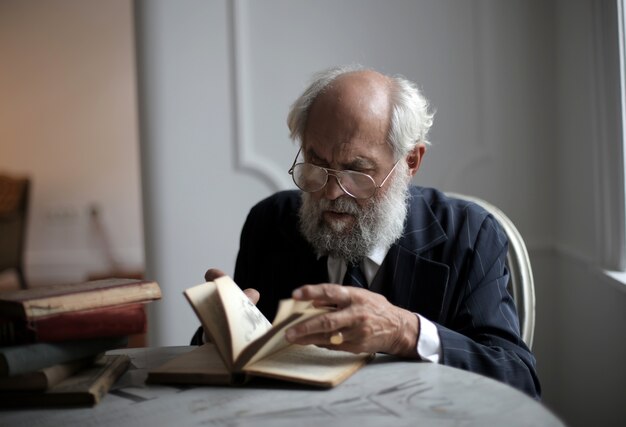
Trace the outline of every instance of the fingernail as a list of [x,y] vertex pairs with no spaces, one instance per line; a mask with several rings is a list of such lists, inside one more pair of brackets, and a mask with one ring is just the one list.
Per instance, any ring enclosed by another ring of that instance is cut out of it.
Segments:
[[302,297],[302,291],[299,289],[297,289],[292,292],[292,296],[294,299],[298,299]]
[[294,330],[292,329],[288,329],[285,333],[285,337],[288,341],[292,341],[296,338],[296,334]]

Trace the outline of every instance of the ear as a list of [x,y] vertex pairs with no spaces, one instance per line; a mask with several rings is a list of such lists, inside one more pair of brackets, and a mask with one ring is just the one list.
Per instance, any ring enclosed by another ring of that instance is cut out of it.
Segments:
[[406,159],[409,169],[409,173],[412,178],[415,175],[419,168],[421,164],[422,159],[425,154],[426,150],[426,145],[422,143],[419,143],[407,154]]

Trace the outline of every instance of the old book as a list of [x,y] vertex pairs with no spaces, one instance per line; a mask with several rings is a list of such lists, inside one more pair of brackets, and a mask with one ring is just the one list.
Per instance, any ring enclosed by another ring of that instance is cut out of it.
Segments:
[[125,355],[105,355],[92,364],[60,382],[46,391],[22,391],[0,392],[0,407],[10,408],[21,407],[49,407],[72,406],[92,406],[98,403],[116,381],[127,369],[130,363],[130,358]]
[[149,373],[150,382],[191,382],[209,384],[215,383],[224,384],[238,382],[254,375],[324,387],[332,387],[342,382],[364,365],[371,358],[370,354],[355,354],[312,346],[291,345],[284,337],[285,330],[299,322],[322,313],[328,309],[313,307],[310,302],[290,300],[281,301],[274,323],[270,323],[234,282],[229,277],[225,276],[213,281],[187,289],[184,293],[214,345],[205,345],[196,350],[178,357]]
[[144,304],[130,304],[70,312],[29,320],[18,318],[12,318],[0,319],[0,345],[11,345],[38,342],[55,342],[105,337],[122,336],[145,333],[147,321]]
[[43,391],[48,389],[57,384],[61,381],[67,378],[79,370],[93,363],[99,356],[95,356],[50,366],[33,372],[7,377],[0,377],[0,390],[11,390],[15,391],[22,390],[36,390]]
[[12,376],[32,372],[61,363],[72,361],[102,353],[111,349],[125,347],[128,341],[127,337],[107,337],[102,338],[54,343],[36,343],[13,346],[0,347],[0,376]]
[[205,384],[210,384],[223,385],[240,383],[245,378],[238,378],[229,371],[218,352],[214,344],[207,343],[182,355],[175,357],[157,368],[149,371],[147,381],[153,383]]
[[51,285],[5,292],[0,294],[0,313],[7,318],[19,318],[30,320],[70,312],[117,305],[151,301],[161,298],[161,292],[158,284],[153,281],[145,281],[130,279],[105,279],[74,284]]

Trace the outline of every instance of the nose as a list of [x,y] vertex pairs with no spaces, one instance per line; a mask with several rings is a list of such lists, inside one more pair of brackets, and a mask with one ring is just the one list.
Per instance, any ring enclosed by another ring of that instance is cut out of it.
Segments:
[[328,180],[326,185],[324,189],[324,194],[325,198],[330,200],[334,200],[346,194],[345,193],[339,184],[338,177],[332,174],[329,174]]

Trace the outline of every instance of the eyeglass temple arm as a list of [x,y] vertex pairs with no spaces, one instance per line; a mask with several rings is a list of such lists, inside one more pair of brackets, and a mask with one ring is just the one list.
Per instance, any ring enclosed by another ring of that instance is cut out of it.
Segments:
[[381,184],[377,186],[377,189],[379,189],[383,187],[385,183],[391,175],[400,161],[402,160],[402,158],[397,161],[396,162],[390,171],[381,183]]
[[299,155],[302,149],[302,147],[300,147],[296,155],[292,164],[292,165],[288,171],[288,174],[292,175],[293,174],[293,170],[295,166]]

